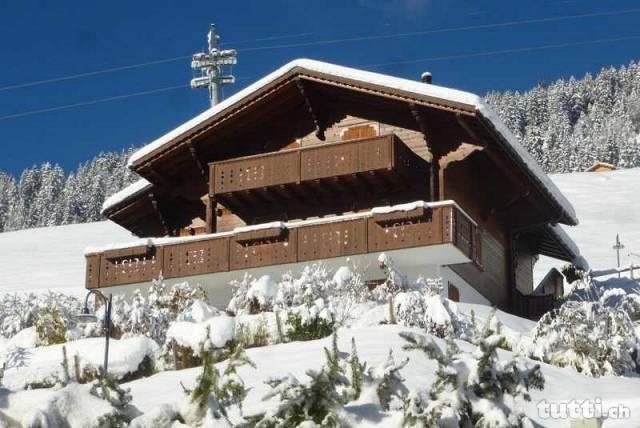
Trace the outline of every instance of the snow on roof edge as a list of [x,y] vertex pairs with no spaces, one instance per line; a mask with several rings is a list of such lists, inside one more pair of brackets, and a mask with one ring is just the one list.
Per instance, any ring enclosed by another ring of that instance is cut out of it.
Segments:
[[123,189],[107,198],[103,203],[101,211],[101,214],[103,214],[111,208],[136,195],[152,187],[152,183],[150,183],[147,179],[142,178],[137,181],[129,185]]

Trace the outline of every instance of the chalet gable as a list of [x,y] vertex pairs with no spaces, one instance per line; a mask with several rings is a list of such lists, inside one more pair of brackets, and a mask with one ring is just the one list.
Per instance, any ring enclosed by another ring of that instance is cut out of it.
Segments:
[[211,162],[277,150],[312,132],[322,142],[326,129],[352,115],[423,133],[430,152],[443,156],[457,149],[461,142],[487,148],[486,152],[501,169],[503,174],[518,182],[523,192],[538,195],[540,206],[549,211],[548,221],[577,225],[577,218],[571,205],[511,133],[484,102],[475,95],[461,91],[312,60],[297,60],[289,63],[151,143],[132,155],[129,162],[131,168],[157,186],[174,188],[174,192],[185,195],[191,200],[199,199],[206,191],[206,165]]

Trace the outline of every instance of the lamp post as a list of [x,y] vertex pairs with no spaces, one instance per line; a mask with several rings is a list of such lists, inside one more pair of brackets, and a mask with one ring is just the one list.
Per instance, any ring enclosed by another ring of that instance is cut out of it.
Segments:
[[79,317],[81,319],[94,321],[98,319],[96,316],[91,314],[88,305],[89,298],[92,294],[101,299],[105,306],[105,312],[104,325],[103,329],[105,333],[105,348],[103,368],[103,376],[107,376],[108,364],[109,342],[111,331],[111,320],[112,298],[112,294],[107,298],[103,293],[95,289],[89,291],[86,296],[84,306]]

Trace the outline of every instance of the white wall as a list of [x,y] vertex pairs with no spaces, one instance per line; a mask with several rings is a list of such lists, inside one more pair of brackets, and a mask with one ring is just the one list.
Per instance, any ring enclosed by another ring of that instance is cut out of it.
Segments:
[[[488,300],[450,269],[440,263],[447,260],[453,263],[459,263],[468,261],[457,248],[449,244],[400,250],[386,252],[392,259],[396,268],[407,276],[410,281],[414,281],[420,276],[427,278],[442,278],[444,287],[443,296],[447,296],[448,283],[450,282],[460,290],[460,302],[490,304]],[[193,285],[200,285],[206,291],[210,301],[214,306],[225,308],[232,295],[232,288],[228,283],[233,280],[240,280],[246,272],[255,277],[269,275],[278,280],[287,271],[300,272],[304,266],[313,262],[271,266],[245,270],[202,275],[180,278],[167,279],[166,283],[170,285],[186,281]],[[374,280],[384,278],[384,273],[378,266],[378,253],[373,253],[362,255],[330,259],[323,262],[329,270],[334,270],[343,265],[353,265],[364,273],[365,280]],[[138,289],[144,290],[150,283],[140,283],[102,289],[104,293],[129,294]]]

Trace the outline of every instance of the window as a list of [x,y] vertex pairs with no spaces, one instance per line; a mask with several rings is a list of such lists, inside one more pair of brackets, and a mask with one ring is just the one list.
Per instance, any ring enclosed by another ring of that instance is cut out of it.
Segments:
[[455,286],[449,282],[448,287],[448,298],[453,301],[455,302],[459,302],[460,298],[459,289]]
[[376,130],[374,126],[375,125],[367,124],[365,125],[353,126],[344,131],[341,138],[343,142],[344,141],[355,139],[364,138],[375,137],[377,134]]

